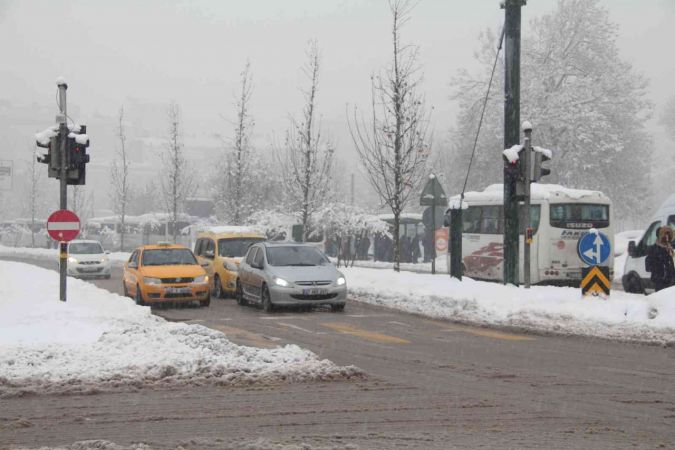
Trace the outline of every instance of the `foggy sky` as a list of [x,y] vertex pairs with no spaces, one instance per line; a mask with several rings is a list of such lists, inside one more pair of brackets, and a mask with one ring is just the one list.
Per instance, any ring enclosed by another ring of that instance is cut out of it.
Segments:
[[[19,106],[39,105],[34,122],[42,129],[52,123],[56,112],[54,80],[61,75],[69,82],[68,101],[75,120],[84,123],[95,117],[112,119],[123,105],[132,120],[143,121],[143,127],[161,137],[166,120],[163,108],[172,100],[182,106],[185,134],[217,143],[214,133],[228,134],[232,128],[224,119],[233,118],[233,95],[238,88],[239,74],[248,58],[251,62],[254,84],[252,114],[256,122],[254,141],[261,147],[281,138],[288,124],[289,114],[299,114],[303,101],[299,88],[305,83],[300,71],[308,39],[317,38],[322,56],[318,104],[325,131],[333,137],[343,158],[353,158],[345,117],[346,104],[368,107],[370,75],[390,61],[390,15],[385,1],[351,0],[145,1],[0,1],[0,84],[0,100]],[[474,67],[473,56],[479,32],[489,27],[498,30],[504,18],[498,0],[420,0],[403,32],[403,40],[419,46],[427,102],[435,108],[432,116],[436,139],[442,138],[454,121],[456,107],[449,99],[449,81],[458,69]],[[612,20],[620,26],[618,43],[622,57],[649,78],[651,97],[658,113],[665,99],[675,94],[675,63],[671,47],[675,40],[675,0],[603,0]],[[552,10],[556,0],[529,0],[523,11],[523,35],[528,34],[528,19]],[[113,130],[91,130],[92,142],[108,142]],[[19,149],[2,146],[0,159],[16,159]],[[652,120],[651,130],[658,136],[662,133]],[[26,136],[27,146],[34,138]]]

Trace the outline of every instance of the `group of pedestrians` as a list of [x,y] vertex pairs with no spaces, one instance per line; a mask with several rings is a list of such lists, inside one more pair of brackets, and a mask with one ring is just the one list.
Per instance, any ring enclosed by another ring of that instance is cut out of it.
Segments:
[[645,269],[651,274],[650,277],[656,291],[659,291],[668,287],[675,285],[675,265],[673,261],[673,249],[672,245],[674,233],[670,226],[663,226],[657,229],[657,242],[649,248],[645,263]]

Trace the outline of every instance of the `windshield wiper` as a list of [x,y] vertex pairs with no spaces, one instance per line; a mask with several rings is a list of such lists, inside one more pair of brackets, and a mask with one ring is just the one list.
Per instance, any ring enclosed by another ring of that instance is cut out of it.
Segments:
[[314,266],[317,264],[305,263],[297,263],[293,264],[287,264],[290,266]]

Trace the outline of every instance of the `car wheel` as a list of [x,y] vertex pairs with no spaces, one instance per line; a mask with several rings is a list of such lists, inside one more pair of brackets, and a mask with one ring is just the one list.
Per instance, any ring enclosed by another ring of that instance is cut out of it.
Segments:
[[126,284],[123,280],[122,282],[123,286],[123,291],[124,297],[130,297]]
[[208,299],[202,300],[199,303],[201,307],[208,307],[210,304],[211,297],[210,296],[206,298]]
[[142,297],[142,293],[139,285],[136,286],[135,303],[140,306],[144,306],[146,304],[145,303]]
[[274,306],[271,300],[270,294],[269,290],[266,285],[264,285],[262,290],[261,301],[263,309],[265,312],[269,313],[274,311]]
[[625,277],[623,284],[624,290],[629,293],[645,293],[644,288],[640,279],[638,275],[634,273],[630,273]]
[[340,312],[344,311],[345,305],[344,303],[340,304],[332,304],[331,307],[331,311],[334,312]]
[[215,275],[214,280],[214,285],[213,294],[215,298],[224,298],[222,286],[219,275]]
[[239,280],[238,278],[236,282],[235,295],[237,304],[243,306],[247,303],[244,297],[242,288]]

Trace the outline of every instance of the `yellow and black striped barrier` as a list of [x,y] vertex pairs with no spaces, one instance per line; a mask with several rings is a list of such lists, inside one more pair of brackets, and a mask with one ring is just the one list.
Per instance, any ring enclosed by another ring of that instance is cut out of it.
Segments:
[[611,283],[609,273],[609,267],[605,266],[590,266],[582,269],[582,278],[581,287],[583,296],[590,296],[588,295],[607,297],[610,295],[610,291]]

